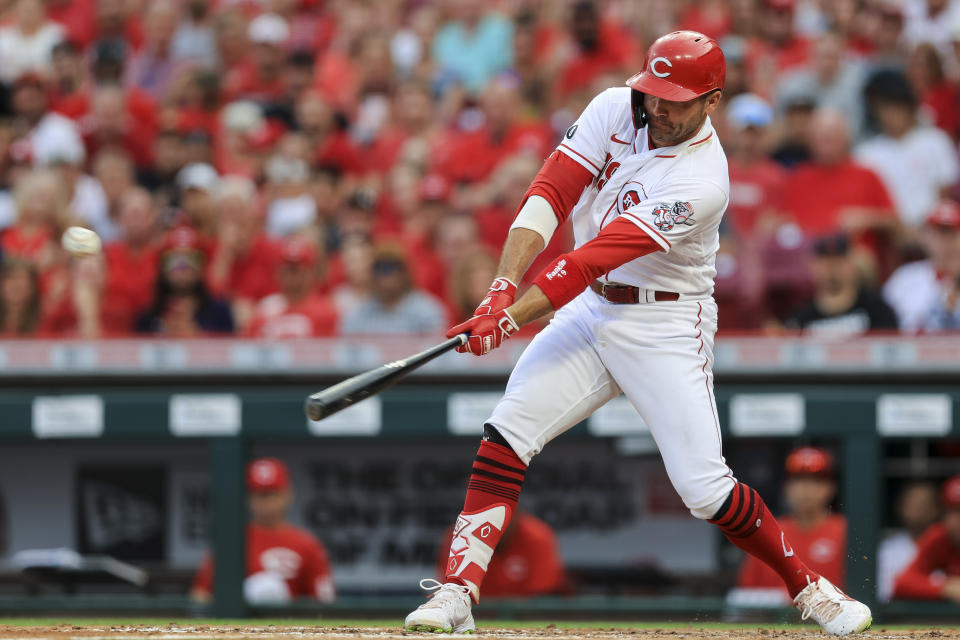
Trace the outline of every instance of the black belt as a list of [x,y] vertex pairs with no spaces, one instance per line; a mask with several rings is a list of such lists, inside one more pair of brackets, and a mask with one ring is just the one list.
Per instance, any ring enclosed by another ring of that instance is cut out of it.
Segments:
[[662,291],[653,291],[629,285],[601,282],[596,280],[589,286],[595,293],[609,302],[616,304],[632,304],[652,302],[675,301],[679,300],[680,294],[676,292]]

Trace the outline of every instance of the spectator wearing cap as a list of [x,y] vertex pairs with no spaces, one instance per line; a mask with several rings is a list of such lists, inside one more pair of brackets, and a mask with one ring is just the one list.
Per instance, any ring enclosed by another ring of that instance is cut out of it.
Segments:
[[340,334],[419,334],[440,332],[447,324],[447,312],[441,303],[431,295],[414,287],[406,255],[400,246],[383,244],[375,248],[373,256],[370,297],[351,312],[341,318]]
[[814,254],[811,265],[814,289],[812,301],[796,310],[787,322],[787,328],[801,330],[808,334],[838,338],[854,336],[870,331],[897,329],[897,318],[893,310],[880,295],[863,286],[860,272],[851,252],[851,248],[847,237],[843,234],[819,238],[814,244]]
[[214,196],[219,187],[220,178],[216,170],[211,165],[204,163],[190,163],[182,168],[177,174],[176,181],[179,191],[179,203],[182,216],[182,223],[190,226],[196,230],[205,241],[209,241],[217,235],[217,220],[214,205]]
[[251,20],[247,28],[247,39],[252,47],[251,59],[227,71],[223,85],[224,97],[228,100],[248,99],[264,104],[281,101],[284,94],[284,87],[282,73],[287,56],[286,46],[290,37],[290,30],[286,20],[280,15],[273,13],[263,13]]
[[948,600],[960,604],[960,476],[953,476],[944,483],[941,493],[941,501],[944,511],[942,520],[928,529],[918,540],[915,559],[897,578],[894,587],[894,597],[900,599],[923,600]]
[[277,270],[277,279],[280,284],[280,291],[261,300],[257,306],[249,331],[249,335],[274,340],[280,339],[330,336],[335,334],[338,323],[337,311],[331,300],[317,291],[318,258],[316,248],[304,238],[294,237],[286,240],[280,248]]
[[[806,558],[811,569],[827,578],[839,588],[844,588],[845,577],[847,520],[843,515],[831,513],[831,508],[837,489],[833,456],[824,449],[806,446],[794,450],[787,457],[785,465],[786,478],[784,491],[789,513],[777,518],[791,547],[784,547],[784,553],[795,552],[798,556]],[[792,601],[777,575],[761,561],[748,555],[740,568],[736,589],[728,595],[728,601],[738,604],[787,605]]]
[[179,5],[169,0],[152,0],[146,7],[143,18],[143,23],[145,40],[143,46],[132,58],[126,68],[125,85],[139,87],[148,93],[158,102],[162,102],[166,97],[177,75],[187,69],[186,64],[174,56],[172,47],[173,41],[180,15]]
[[897,314],[901,330],[906,332],[933,331],[960,328],[960,204],[951,200],[944,200],[934,207],[921,234],[928,259],[908,263],[898,268],[883,287],[883,296]]
[[946,196],[960,175],[956,148],[948,135],[938,128],[921,124],[918,119],[916,99],[907,80],[902,74],[892,71],[880,71],[872,77],[866,88],[866,96],[870,110],[879,127],[879,133],[856,147],[853,155],[858,163],[873,170],[880,176],[893,199],[901,220],[908,229],[920,227],[937,201]]
[[917,542],[930,526],[940,520],[940,508],[939,491],[937,485],[928,481],[911,481],[899,491],[896,504],[897,529],[888,533],[878,545],[877,556],[877,596],[883,602],[887,602],[892,598],[895,580],[913,560],[916,554]]
[[[277,604],[288,603],[296,598],[308,598],[328,603],[336,599],[332,571],[326,549],[310,532],[290,524],[288,514],[293,504],[294,494],[289,472],[285,464],[277,458],[259,458],[249,463],[246,473],[246,482],[250,519],[246,531],[246,564],[243,590],[246,601],[251,604]],[[213,596],[214,574],[213,560],[208,553],[195,576],[190,595],[198,603],[209,603]]]
[[143,312],[149,305],[155,292],[161,238],[159,231],[157,209],[149,192],[139,187],[132,187],[124,192],[118,201],[117,224],[120,230],[119,236],[116,240],[105,245],[104,250],[108,272],[107,287],[107,297],[112,300],[125,300],[136,316]]
[[730,177],[730,204],[726,213],[725,222],[729,221],[736,233],[743,237],[751,237],[759,227],[769,229],[769,224],[764,224],[764,219],[772,218],[780,207],[780,200],[786,177],[782,168],[770,159],[770,126],[773,121],[773,110],[766,101],[754,94],[740,94],[731,99],[725,110],[725,119],[729,134],[723,141],[727,154]]
[[219,181],[213,195],[213,210],[215,233],[212,246],[210,263],[207,273],[207,281],[213,294],[231,300],[232,312],[239,331],[243,331],[247,327],[255,306],[259,300],[277,291],[277,280],[275,276],[276,244],[264,233],[262,213],[258,201],[256,188],[252,181],[239,176],[227,176]]
[[35,72],[48,77],[51,71],[51,54],[53,47],[65,38],[65,31],[61,25],[48,19],[43,0],[16,0],[13,9],[13,22],[0,28],[0,81],[10,83],[20,75],[29,72]]
[[882,181],[874,171],[855,162],[850,155],[851,138],[848,120],[843,113],[822,107],[814,113],[809,132],[810,161],[799,166],[788,176],[781,202],[783,209],[808,237],[816,237],[844,230],[853,234],[857,242],[869,243],[875,235],[887,234],[897,227],[897,218],[892,201]]
[[783,105],[799,97],[809,97],[813,99],[817,107],[825,107],[837,110],[847,115],[851,132],[858,137],[862,127],[862,90],[864,83],[864,71],[862,65],[847,55],[845,38],[837,32],[826,32],[817,38],[813,47],[810,63],[787,72],[778,80],[775,101],[779,112],[783,112]]
[[198,233],[189,227],[181,226],[168,232],[160,253],[160,266],[154,298],[151,307],[137,318],[136,328],[139,333],[149,333],[181,338],[195,337],[208,334],[226,334],[234,332],[234,323],[229,303],[211,295],[204,279],[206,256],[201,238]]
[[513,24],[507,17],[491,9],[481,0],[457,0],[453,5],[452,15],[437,31],[431,44],[431,55],[442,80],[447,84],[455,83],[478,95],[494,75],[509,68],[513,60]]

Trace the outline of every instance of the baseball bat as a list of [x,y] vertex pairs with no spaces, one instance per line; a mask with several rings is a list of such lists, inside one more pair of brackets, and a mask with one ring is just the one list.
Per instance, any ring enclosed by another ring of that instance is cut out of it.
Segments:
[[469,334],[463,333],[414,355],[381,366],[357,375],[309,396],[305,403],[305,413],[310,420],[316,421],[321,420],[377,393],[390,386],[416,369],[445,353],[466,343]]

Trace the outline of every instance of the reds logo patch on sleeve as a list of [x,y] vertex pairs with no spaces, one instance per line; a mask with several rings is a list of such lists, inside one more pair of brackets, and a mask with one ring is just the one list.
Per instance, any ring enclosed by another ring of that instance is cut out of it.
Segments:
[[655,226],[661,231],[670,231],[677,225],[681,225],[692,226],[695,222],[693,219],[694,210],[690,202],[685,202],[677,201],[673,203],[660,202],[656,204],[652,210]]

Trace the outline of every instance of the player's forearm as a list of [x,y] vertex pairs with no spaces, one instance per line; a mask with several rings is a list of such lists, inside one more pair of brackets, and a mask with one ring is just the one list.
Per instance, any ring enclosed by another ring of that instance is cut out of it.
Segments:
[[529,289],[512,305],[507,310],[510,315],[518,326],[522,326],[554,311],[552,303],[538,286],[534,285]]
[[502,252],[500,261],[497,271],[497,277],[504,277],[515,283],[519,282],[535,258],[544,248],[544,241],[540,234],[533,230],[522,228],[515,228],[510,231]]

